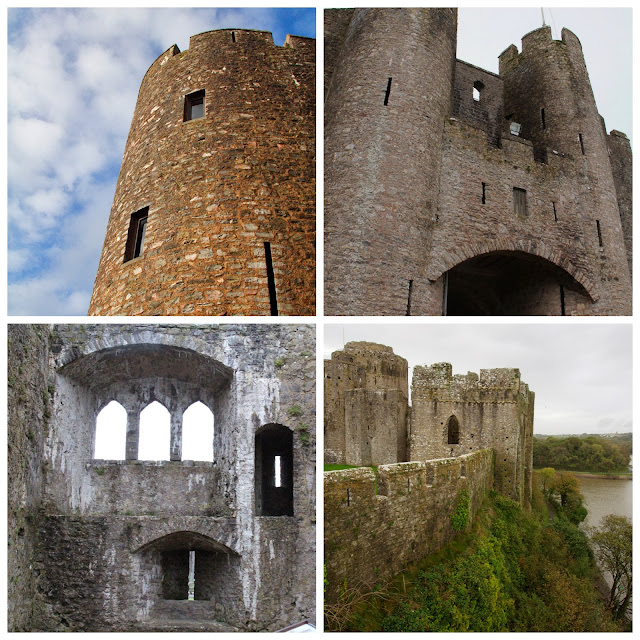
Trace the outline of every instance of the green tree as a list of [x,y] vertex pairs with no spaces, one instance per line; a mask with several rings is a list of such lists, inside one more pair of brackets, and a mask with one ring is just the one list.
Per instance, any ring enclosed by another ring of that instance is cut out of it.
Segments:
[[592,540],[596,547],[596,555],[602,568],[610,573],[612,577],[612,583],[609,596],[609,606],[615,619],[620,619],[624,617],[631,601],[632,587],[632,524],[629,518],[610,514],[605,517],[600,528],[593,530]]
[[563,508],[568,502],[574,498],[575,494],[581,497],[579,491],[579,482],[576,476],[569,472],[558,472],[555,476],[555,480],[552,487],[552,492],[559,496]]
[[548,498],[555,481],[555,470],[550,467],[545,467],[538,472],[538,476],[540,480],[540,489],[545,497]]

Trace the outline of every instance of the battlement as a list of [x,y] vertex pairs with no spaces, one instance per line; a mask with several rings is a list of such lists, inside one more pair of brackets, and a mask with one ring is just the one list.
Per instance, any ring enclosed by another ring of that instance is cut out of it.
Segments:
[[466,490],[469,496],[469,516],[473,519],[486,493],[492,486],[493,454],[489,449],[454,458],[378,466],[376,477],[371,467],[324,472],[325,556],[328,583],[327,596],[330,602],[337,596],[339,586],[348,578],[349,584],[372,584],[381,578],[390,577],[410,564],[439,549],[456,536],[451,520],[461,491]]
[[479,375],[470,371],[466,375],[460,374],[453,375],[451,364],[447,363],[439,363],[429,366],[415,366],[413,372],[412,387],[414,391],[430,389],[447,389],[453,396],[462,395],[476,391],[507,390],[519,393],[526,393],[528,387],[520,382],[520,370],[513,368],[501,368],[481,370]]
[[[325,304],[328,315],[626,315],[631,314],[631,153],[615,144],[618,135],[605,136],[588,75],[580,40],[566,27],[557,41],[547,25],[523,36],[521,53],[513,43],[499,55],[499,75],[456,58],[455,12],[441,9],[362,9],[325,11],[326,74],[325,173]],[[407,66],[397,60],[412,60]]]

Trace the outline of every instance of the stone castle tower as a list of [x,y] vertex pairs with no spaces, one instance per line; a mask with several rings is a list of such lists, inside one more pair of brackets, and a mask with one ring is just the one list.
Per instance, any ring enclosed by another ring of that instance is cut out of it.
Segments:
[[92,315],[315,315],[315,39],[288,36],[283,47],[275,46],[270,32],[226,29],[191,36],[189,49],[182,52],[174,44],[150,66],[142,81],[121,168],[88,314]]
[[415,367],[413,372],[411,407],[408,403],[408,362],[389,347],[366,342],[351,342],[325,362],[325,463],[364,466],[390,465],[395,463],[459,458],[488,448],[493,451],[495,462],[493,485],[496,491],[525,505],[530,504],[532,487],[534,395],[522,381],[518,369],[490,369],[464,375],[452,375],[452,366],[444,362],[427,367]]
[[513,44],[501,54],[499,76],[456,59],[457,9],[368,9],[326,10],[325,14],[325,310],[332,315],[631,315],[631,147],[625,135],[615,130],[608,135],[595,103],[579,39],[566,28],[557,42],[546,25],[524,36],[521,54]]

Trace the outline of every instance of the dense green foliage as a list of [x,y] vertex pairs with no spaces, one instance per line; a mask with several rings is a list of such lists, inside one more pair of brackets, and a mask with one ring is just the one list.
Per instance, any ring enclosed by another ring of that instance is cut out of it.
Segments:
[[602,567],[610,573],[612,580],[609,595],[609,607],[616,619],[623,619],[630,605],[632,592],[632,524],[630,519],[624,516],[609,514],[603,520],[600,528],[593,531],[592,540],[596,547],[598,559]]
[[391,585],[387,585],[385,595],[362,605],[351,616],[342,630],[361,631],[388,631],[523,632],[614,631],[619,630],[599,598],[592,582],[597,574],[586,535],[566,518],[560,504],[551,524],[548,520],[546,501],[538,490],[534,498],[534,513],[528,513],[513,501],[494,494],[485,503],[471,531],[447,547],[397,577]]
[[451,519],[454,530],[459,531],[463,531],[468,525],[470,521],[470,500],[469,491],[466,489],[461,489],[458,495],[455,510]]
[[533,463],[535,468],[551,467],[558,469],[575,471],[608,473],[615,472],[627,472],[632,448],[631,440],[617,440],[595,436],[589,436],[584,438],[576,437],[547,437],[546,439],[534,438],[533,453]]

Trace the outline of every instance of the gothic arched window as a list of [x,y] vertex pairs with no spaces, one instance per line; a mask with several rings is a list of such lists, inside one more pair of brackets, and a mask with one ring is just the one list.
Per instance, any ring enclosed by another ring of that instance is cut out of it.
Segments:
[[95,444],[94,447],[94,459],[109,460],[125,460],[126,445],[127,413],[123,406],[115,400],[113,400],[101,409],[96,418]]
[[214,418],[212,411],[203,403],[199,401],[189,406],[183,415],[182,430],[182,460],[205,461],[213,461],[213,452]]
[[138,460],[170,460],[170,413],[161,403],[154,401],[141,411],[140,418]]
[[447,444],[459,444],[460,428],[458,420],[453,414],[449,419],[447,423]]

